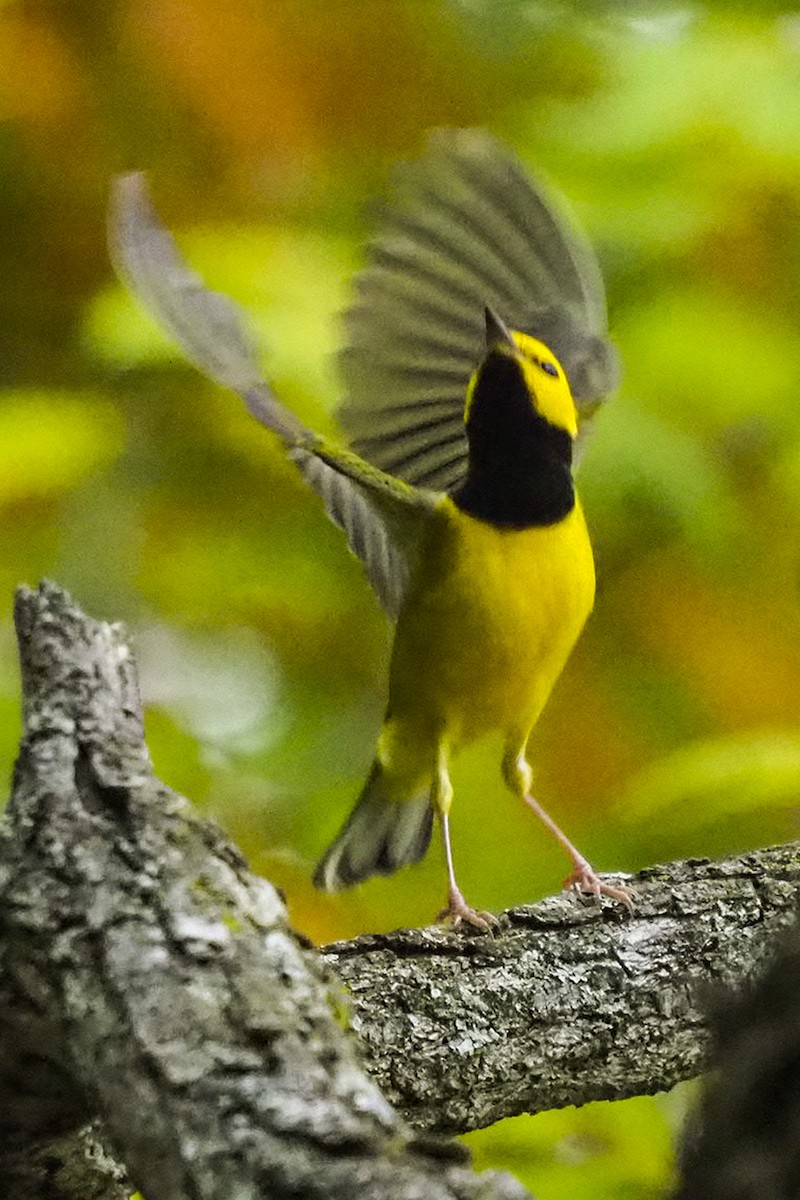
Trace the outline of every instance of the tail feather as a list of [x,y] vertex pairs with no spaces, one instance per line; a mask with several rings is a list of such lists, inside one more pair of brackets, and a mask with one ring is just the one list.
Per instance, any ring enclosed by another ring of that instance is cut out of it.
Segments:
[[425,854],[431,841],[433,813],[428,794],[407,800],[398,800],[388,797],[384,774],[380,764],[375,763],[358,800],[344,826],[317,866],[313,878],[316,887],[329,892],[334,892],[358,883],[373,875],[389,875],[402,866],[418,862]]

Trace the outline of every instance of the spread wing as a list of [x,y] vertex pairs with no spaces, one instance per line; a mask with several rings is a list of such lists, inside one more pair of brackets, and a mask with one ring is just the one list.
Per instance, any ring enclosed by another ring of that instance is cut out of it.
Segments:
[[384,609],[393,621],[398,617],[426,537],[429,516],[442,497],[438,493],[413,487],[381,472],[353,453],[332,446],[316,436],[311,443],[299,442],[288,452],[308,484],[322,499],[329,518],[345,532],[350,549],[363,563],[368,579]]
[[549,345],[565,368],[580,416],[588,416],[618,383],[617,355],[608,340],[605,295],[599,268],[588,242],[556,208],[543,185],[533,180],[509,149],[481,130],[440,130],[433,133],[425,156],[400,168],[379,231],[369,247],[367,264],[357,277],[355,302],[345,315],[346,343],[339,360],[346,394],[340,417],[355,450],[375,465],[412,483],[449,491],[465,477],[467,454],[463,412],[468,381],[485,351],[483,308],[490,306],[510,328],[532,334]]
[[345,531],[351,550],[360,558],[376,594],[391,618],[397,618],[430,513],[439,499],[436,494],[417,489],[378,470],[354,453],[336,448],[310,430],[282,406],[263,377],[256,348],[237,306],[226,297],[207,289],[198,276],[187,268],[169,232],[163,227],[151,203],[142,174],[121,176],[114,185],[109,222],[111,255],[118,272],[135,296],[149,309],[192,362],[214,380],[240,394],[254,418],[280,437],[308,484],[320,495],[330,518]]

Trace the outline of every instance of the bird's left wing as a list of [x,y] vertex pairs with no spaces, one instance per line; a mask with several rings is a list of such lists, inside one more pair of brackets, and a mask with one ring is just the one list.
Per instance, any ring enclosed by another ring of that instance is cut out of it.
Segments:
[[454,491],[467,475],[468,450],[463,418],[468,382],[486,351],[484,313],[488,305],[510,329],[531,334],[547,344],[565,369],[581,423],[618,384],[617,354],[608,338],[605,294],[599,267],[589,244],[565,213],[549,187],[529,174],[512,150],[482,129],[439,129],[430,134],[427,149],[418,161],[399,165],[363,270],[356,276],[354,301],[344,315],[346,338],[339,360],[346,397],[339,415],[352,447],[375,465],[414,484]]
[[378,470],[351,452],[333,446],[304,425],[280,403],[261,373],[257,350],[236,305],[226,297],[205,287],[201,279],[186,266],[170,234],[162,225],[152,205],[142,174],[121,175],[114,184],[109,221],[110,246],[113,264],[129,288],[152,313],[195,365],[217,382],[239,393],[255,419],[280,437],[309,486],[320,495],[330,518],[344,530],[351,549],[364,565],[370,583],[390,617],[396,620],[423,540],[428,519],[439,498],[436,493],[412,487]]

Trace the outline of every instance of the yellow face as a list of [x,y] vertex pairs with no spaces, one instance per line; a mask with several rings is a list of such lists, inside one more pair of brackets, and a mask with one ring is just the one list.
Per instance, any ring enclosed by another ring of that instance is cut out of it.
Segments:
[[564,430],[574,438],[577,434],[577,413],[565,372],[552,352],[544,343],[528,335],[514,331],[510,334],[518,350],[525,380],[537,412],[552,425]]
[[[561,365],[547,345],[532,336],[499,326],[499,337],[491,339],[490,349],[513,360],[519,366],[533,409],[551,425],[565,431],[573,439],[577,436],[578,428],[577,412],[566,375]],[[468,386],[463,422],[468,423],[481,368],[473,374]]]

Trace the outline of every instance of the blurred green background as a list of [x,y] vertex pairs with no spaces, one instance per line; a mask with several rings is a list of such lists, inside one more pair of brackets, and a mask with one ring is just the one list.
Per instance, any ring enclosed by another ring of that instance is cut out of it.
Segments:
[[[534,3],[529,0],[106,0],[103,5],[0,1],[0,710],[0,768],[9,777],[19,731],[18,677],[10,612],[14,585],[55,577],[93,614],[130,623],[140,662],[150,744],[159,773],[239,840],[255,867],[286,889],[293,922],[318,941],[430,919],[445,897],[438,846],[422,866],[333,899],[312,892],[309,871],[343,819],[365,773],[382,710],[389,633],[356,563],[275,447],[239,404],[188,368],[114,281],[105,252],[104,209],[113,172],[147,168],[161,213],[208,282],[247,306],[275,388],[308,423],[335,429],[337,318],[391,162],[419,151],[430,125],[488,125],[562,189],[600,254],[625,375],[620,393],[599,419],[580,477],[598,560],[597,609],[533,739],[537,793],[600,869],[635,868],[669,857],[719,855],[796,836],[800,749],[800,439],[798,309],[800,262],[800,16],[775,4]],[[583,1194],[615,1199],[659,1196],[671,1174],[670,1139],[684,1103],[676,1094],[510,1121],[472,1138],[479,1162],[509,1166],[545,1200]],[[462,757],[455,777],[454,841],[462,886],[474,904],[496,910],[557,889],[566,865],[532,818],[503,791],[494,754],[481,748]]]

